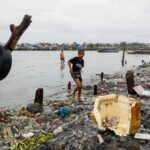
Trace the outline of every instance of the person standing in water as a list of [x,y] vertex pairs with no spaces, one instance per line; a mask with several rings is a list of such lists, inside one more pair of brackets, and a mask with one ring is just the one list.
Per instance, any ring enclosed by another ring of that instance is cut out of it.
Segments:
[[75,81],[76,85],[76,86],[72,94],[73,100],[75,100],[75,95],[78,90],[78,101],[81,102],[82,102],[81,98],[82,88],[82,80],[81,71],[84,66],[84,59],[83,61],[84,54],[84,50],[78,50],[78,56],[73,58],[68,61],[69,70],[74,81]]
[[61,50],[60,57],[61,64],[63,64],[65,61],[64,53],[63,50]]

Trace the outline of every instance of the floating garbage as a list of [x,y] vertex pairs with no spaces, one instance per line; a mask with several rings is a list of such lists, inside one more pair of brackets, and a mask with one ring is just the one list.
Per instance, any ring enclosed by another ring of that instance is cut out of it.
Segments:
[[97,125],[100,130],[104,130],[108,129],[112,130],[118,135],[123,136],[135,134],[140,127],[141,123],[141,101],[121,95],[111,94],[112,95],[101,96],[97,97],[95,101],[93,113],[93,116]]

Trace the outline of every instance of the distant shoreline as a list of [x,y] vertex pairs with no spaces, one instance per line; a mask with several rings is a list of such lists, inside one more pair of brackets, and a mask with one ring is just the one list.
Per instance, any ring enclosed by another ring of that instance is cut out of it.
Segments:
[[[52,50],[46,49],[33,49],[35,50],[31,49],[15,49],[12,51],[61,51],[59,50],[55,50],[53,49],[54,50],[50,49]],[[63,50],[66,51],[79,51],[77,50]],[[96,50],[85,50],[88,51],[98,51]]]

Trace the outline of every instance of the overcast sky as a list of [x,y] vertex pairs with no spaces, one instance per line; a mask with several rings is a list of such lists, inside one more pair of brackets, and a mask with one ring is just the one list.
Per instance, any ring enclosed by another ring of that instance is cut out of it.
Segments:
[[80,43],[85,42],[111,42],[111,43],[124,41],[131,42],[150,42],[150,0],[0,0],[0,42],[6,42],[10,35],[9,26],[11,23],[18,24],[21,22],[24,15],[28,14],[32,16],[32,23],[24,34],[21,38],[19,42],[27,42],[31,43],[44,42],[58,42],[56,43],[70,42],[68,43],[75,41]]

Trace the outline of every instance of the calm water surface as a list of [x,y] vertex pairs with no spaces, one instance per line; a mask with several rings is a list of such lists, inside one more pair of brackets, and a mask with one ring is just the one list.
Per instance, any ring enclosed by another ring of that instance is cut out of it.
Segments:
[[[67,93],[63,91],[66,89],[68,81],[73,81],[68,71],[68,67],[66,61],[64,66],[61,67],[59,57],[60,52],[38,51],[34,52],[32,51],[26,52],[28,51],[16,51],[11,54],[13,54],[13,62],[11,70],[8,76],[4,80],[0,81],[0,107],[5,106],[24,105],[30,102],[34,99],[35,92],[37,88],[44,88],[44,98],[49,98],[57,95],[57,93],[61,93],[62,97]],[[87,85],[91,78],[97,73],[101,73],[102,71],[105,73],[111,73],[128,69],[134,65],[138,66],[137,65],[141,64],[141,60],[150,61],[150,55],[126,55],[127,64],[123,69],[121,66],[121,61],[122,53],[99,53],[96,51],[91,52],[87,51],[84,58],[85,62],[85,66],[83,70],[83,74],[84,84]],[[77,55],[76,51],[68,52],[64,51],[65,59],[68,60],[73,57]]]

